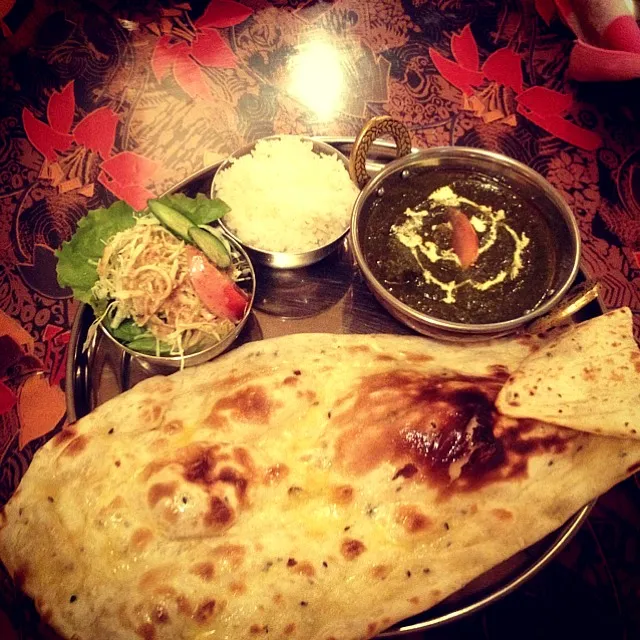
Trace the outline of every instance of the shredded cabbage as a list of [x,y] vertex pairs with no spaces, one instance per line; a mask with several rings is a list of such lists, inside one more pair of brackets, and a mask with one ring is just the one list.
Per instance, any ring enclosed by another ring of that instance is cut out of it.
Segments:
[[[107,244],[97,266],[98,279],[92,289],[93,296],[99,301],[108,301],[107,310],[101,320],[115,331],[123,321],[131,319],[138,327],[144,327],[157,340],[156,353],[159,353],[160,342],[168,345],[170,355],[182,355],[219,341],[234,330],[234,322],[216,316],[206,309],[195,291],[190,279],[185,243],[170,232],[152,215],[138,218],[134,227],[116,233]],[[242,273],[235,269],[234,278],[242,277]]]

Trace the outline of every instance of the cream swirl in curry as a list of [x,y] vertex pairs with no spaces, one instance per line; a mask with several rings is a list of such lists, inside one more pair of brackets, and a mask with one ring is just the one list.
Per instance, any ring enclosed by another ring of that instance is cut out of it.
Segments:
[[478,176],[440,176],[423,176],[424,190],[408,191],[406,185],[392,185],[385,195],[372,203],[372,210],[364,236],[363,246],[367,263],[376,279],[399,300],[421,312],[456,322],[482,324],[511,319],[532,311],[546,298],[552,282],[556,259],[553,238],[545,218],[532,203],[498,181]]
[[[503,209],[494,210],[489,206],[478,204],[470,199],[458,196],[448,185],[438,189],[430,194],[427,199],[429,203],[457,208],[463,203],[477,210],[477,214],[471,216],[470,224],[479,237],[478,255],[487,251],[496,243],[499,227],[504,228],[513,238],[514,245],[511,265],[499,271],[495,276],[479,281],[469,278],[459,282],[454,279],[443,283],[431,273],[428,264],[443,260],[452,262],[462,268],[461,260],[454,249],[440,247],[436,242],[426,239],[431,235],[424,227],[425,218],[433,217],[433,210],[414,210],[408,207],[404,214],[407,219],[399,224],[392,225],[391,232],[400,243],[409,248],[421,270],[426,282],[437,286],[446,294],[442,301],[447,304],[455,303],[457,290],[466,285],[484,292],[507,279],[516,279],[523,267],[522,255],[530,240],[524,231],[520,235],[505,221],[505,213]],[[454,231],[452,221],[440,223],[444,228]],[[439,224],[433,224],[430,231],[437,231]]]

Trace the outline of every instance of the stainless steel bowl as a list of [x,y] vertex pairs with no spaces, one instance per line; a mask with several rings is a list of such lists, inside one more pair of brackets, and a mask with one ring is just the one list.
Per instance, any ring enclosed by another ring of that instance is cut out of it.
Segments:
[[[318,262],[332,253],[340,246],[344,238],[349,231],[349,225],[334,239],[324,245],[305,252],[297,253],[268,251],[246,243],[225,224],[223,220],[219,220],[227,235],[246,248],[252,259],[256,262],[273,268],[284,269],[292,269],[304,267]],[[218,168],[214,177],[211,188],[211,198],[217,198],[216,177],[231,165],[233,160],[251,153],[260,139],[239,149],[229,156]],[[343,154],[327,143],[303,136],[294,136],[312,142],[314,152],[338,157],[348,171],[349,161]],[[261,140],[276,140],[285,136],[278,135],[264,138]]]
[[[579,271],[580,251],[580,236],[576,221],[569,207],[557,191],[538,173],[520,162],[497,153],[473,148],[455,147],[441,147],[410,154],[395,160],[365,185],[355,203],[351,223],[351,243],[356,260],[369,287],[380,303],[397,319],[420,333],[445,340],[468,341],[481,340],[510,333],[551,312],[567,293]],[[373,202],[384,197],[384,188],[390,179],[410,181],[430,169],[440,171],[448,169],[471,171],[499,180],[533,202],[546,218],[555,238],[558,261],[554,281],[545,300],[536,309],[525,315],[505,321],[483,324],[466,324],[444,320],[418,311],[402,302],[385,289],[372,273],[364,257],[362,244]]]
[[243,247],[234,238],[227,238],[231,246],[239,253],[240,257],[236,264],[241,268],[248,269],[250,274],[250,280],[242,281],[237,283],[250,297],[243,317],[231,333],[220,341],[196,352],[188,354],[183,357],[177,356],[159,356],[142,353],[134,350],[121,343],[113,337],[101,322],[99,326],[106,338],[116,345],[121,349],[137,359],[142,365],[151,370],[160,373],[201,364],[210,360],[226,351],[237,338],[247,322],[252,310],[256,288],[256,275],[250,259]]

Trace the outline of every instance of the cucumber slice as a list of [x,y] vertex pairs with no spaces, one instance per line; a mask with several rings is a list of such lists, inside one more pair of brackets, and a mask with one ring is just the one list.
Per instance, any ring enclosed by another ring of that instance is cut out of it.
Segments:
[[192,227],[189,231],[190,238],[197,247],[202,250],[205,255],[218,267],[223,268],[227,268],[231,262],[230,256],[223,243],[216,237],[212,234],[204,230],[197,227]]
[[187,241],[190,240],[189,232],[194,226],[190,220],[180,213],[157,200],[149,200],[148,204],[154,216],[166,227],[178,236]]

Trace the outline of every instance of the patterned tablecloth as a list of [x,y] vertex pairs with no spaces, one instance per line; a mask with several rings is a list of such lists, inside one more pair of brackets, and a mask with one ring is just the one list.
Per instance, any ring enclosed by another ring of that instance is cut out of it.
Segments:
[[[151,197],[251,140],[276,133],[353,136],[370,116],[388,113],[409,126],[415,146],[462,145],[498,150],[537,169],[563,194],[578,219],[583,242],[583,270],[602,282],[603,301],[608,307],[631,306],[640,333],[640,85],[578,85],[568,81],[566,71],[573,36],[561,23],[535,11],[549,2],[506,0],[248,0],[193,0],[189,2],[9,0],[0,3],[0,504],[7,500],[36,450],[65,419],[64,362],[76,305],[56,283],[54,250],[72,234],[78,220],[90,209],[120,198],[140,208]],[[579,535],[553,563],[519,591],[471,618],[428,634],[430,638],[640,638],[640,494],[633,478],[603,496]],[[13,597],[11,583],[5,578],[0,595],[0,638],[33,638],[28,611],[9,607]]]

